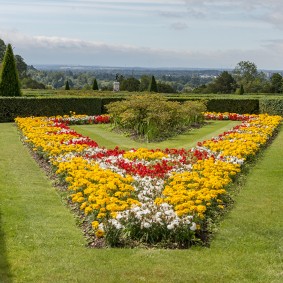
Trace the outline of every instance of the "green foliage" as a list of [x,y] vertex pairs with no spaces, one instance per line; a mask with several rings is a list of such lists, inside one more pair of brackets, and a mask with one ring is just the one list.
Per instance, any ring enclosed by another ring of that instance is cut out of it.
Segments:
[[109,113],[112,117],[113,124],[115,128],[122,130],[134,136],[143,139],[148,142],[155,140],[160,140],[176,134],[189,126],[194,122],[202,121],[203,115],[200,113],[206,109],[204,103],[200,102],[194,102],[192,101],[181,104],[175,101],[168,101],[164,96],[156,94],[150,95],[144,95],[130,96],[123,101],[113,102],[106,106]]
[[276,93],[282,93],[283,89],[283,80],[282,75],[278,73],[274,73],[272,76],[270,82],[271,80],[271,92]]
[[92,88],[92,90],[98,90],[98,84],[96,78],[94,78]]
[[241,95],[243,95],[245,91],[244,92],[244,88],[242,84],[239,86],[241,87],[236,90],[236,94]]
[[273,98],[268,99],[264,99],[260,100],[259,105],[260,109],[260,113],[267,113],[271,115],[279,115],[283,116],[283,97],[280,99],[271,99]]
[[20,86],[17,69],[16,68],[15,58],[13,52],[11,44],[8,44],[4,57],[3,62],[0,79],[0,96],[21,96]]
[[140,87],[140,81],[137,79],[133,77],[129,77],[131,78],[123,79],[120,84],[120,89],[121,91],[125,91],[134,92],[139,91]]
[[67,79],[65,86],[65,90],[70,90],[69,81]]
[[152,92],[158,92],[157,84],[154,75],[153,77],[152,75],[151,80],[149,88],[149,91]]
[[101,114],[101,98],[29,98],[25,97],[9,98],[0,97],[0,122],[9,122],[14,120],[18,116],[22,117],[35,116],[45,116],[66,115],[73,111],[79,114],[97,115]]
[[25,63],[23,58],[19,55],[15,55],[16,66],[18,71],[19,77],[22,78],[26,77],[27,67],[28,67],[26,63]]
[[206,91],[213,93],[220,93],[225,94],[234,93],[236,89],[236,82],[232,75],[226,71],[223,71],[212,83],[207,86],[208,90]]
[[158,82],[157,84],[157,88],[159,93],[174,93],[176,92],[172,86],[170,84],[162,82]]
[[24,89],[44,89],[46,88],[44,84],[38,82],[29,77],[26,77],[21,80],[21,88]]
[[6,48],[7,48],[5,43],[0,37],[0,61],[1,63],[3,59],[5,54]]
[[147,75],[142,75],[140,79],[140,91],[148,91],[149,89],[150,84],[151,80],[151,77]]
[[218,98],[220,99],[210,99],[207,101],[207,105],[208,111],[222,112],[226,112],[244,114],[248,113],[251,114],[255,114],[259,113],[259,100],[255,99],[224,99]]

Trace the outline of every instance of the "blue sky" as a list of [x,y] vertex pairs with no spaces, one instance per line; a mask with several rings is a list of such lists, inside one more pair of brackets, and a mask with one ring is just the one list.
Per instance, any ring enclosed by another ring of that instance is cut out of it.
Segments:
[[176,67],[199,68],[234,68],[239,61],[246,60],[254,62],[261,69],[283,69],[283,0],[277,0],[209,0],[103,0],[99,1],[81,0],[0,0],[0,37],[7,43],[12,43],[15,53],[21,55],[28,64],[62,64],[116,66],[127,67]]

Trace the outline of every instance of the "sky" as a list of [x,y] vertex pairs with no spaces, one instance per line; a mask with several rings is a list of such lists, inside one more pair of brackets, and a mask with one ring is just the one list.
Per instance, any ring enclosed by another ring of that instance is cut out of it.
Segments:
[[14,53],[22,56],[27,64],[32,65],[46,64],[129,67],[180,68],[216,68],[220,69],[233,68],[241,61],[250,61],[255,63],[259,69],[283,70],[283,0],[277,0],[137,0],[11,0],[0,0],[0,38],[13,45]]

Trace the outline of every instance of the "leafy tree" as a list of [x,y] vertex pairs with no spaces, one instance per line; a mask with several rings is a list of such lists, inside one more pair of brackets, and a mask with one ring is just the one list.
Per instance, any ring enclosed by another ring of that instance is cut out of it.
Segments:
[[139,91],[140,87],[140,81],[137,79],[133,77],[129,77],[131,78],[123,79],[122,82],[120,84],[120,90],[125,91],[133,92],[134,91]]
[[65,90],[70,90],[70,88],[68,80],[67,79],[65,86]]
[[176,92],[172,86],[170,84],[162,82],[158,82],[157,84],[157,88],[159,93],[174,93]]
[[240,61],[236,66],[233,72],[237,80],[237,81],[242,80],[246,81],[247,82],[253,81],[258,75],[257,67],[255,64],[255,63],[248,61]]
[[270,80],[271,82],[271,92],[276,93],[281,93],[283,89],[283,82],[281,74],[277,73],[274,73],[271,78]]
[[118,82],[120,82],[120,85],[123,80],[124,80],[124,76],[118,73],[117,73],[115,77],[115,80]]
[[92,90],[98,90],[98,84],[96,78],[94,78],[92,88]]
[[223,71],[215,80],[215,81],[208,85],[208,92],[215,93],[223,93],[221,94],[228,93],[234,93],[236,89],[236,82],[232,75],[227,72],[228,71]]
[[26,77],[26,74],[28,67],[23,58],[19,55],[15,55],[16,66],[18,71],[19,77],[22,78]]
[[267,89],[267,79],[266,75],[262,72],[258,72],[256,65],[254,63],[247,61],[240,61],[236,67],[233,72],[238,85],[239,86],[242,84],[246,93],[255,93],[262,92]]
[[21,95],[20,86],[17,69],[16,68],[15,58],[13,52],[11,44],[7,44],[7,48],[4,56],[0,79],[0,95],[3,96],[19,96]]
[[151,80],[149,88],[149,91],[152,92],[158,92],[157,84],[154,75],[153,77],[152,75]]
[[0,40],[0,62],[4,61],[3,60],[6,49],[7,48],[5,43],[1,38]]
[[146,75],[142,75],[140,79],[140,91],[148,91],[149,89],[151,78],[150,76]]
[[21,84],[22,88],[25,89],[44,89],[47,87],[42,83],[40,83],[33,79],[29,77],[26,77],[22,79]]

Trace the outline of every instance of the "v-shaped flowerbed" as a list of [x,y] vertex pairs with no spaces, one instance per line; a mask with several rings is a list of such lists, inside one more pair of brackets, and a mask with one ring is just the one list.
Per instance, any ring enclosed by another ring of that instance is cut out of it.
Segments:
[[222,211],[228,203],[229,195],[227,188],[241,168],[245,161],[256,154],[260,149],[271,137],[283,118],[279,116],[259,115],[249,115],[206,113],[204,118],[221,120],[226,119],[243,121],[231,130],[209,140],[199,143],[192,149],[180,149],[150,150],[142,148],[126,151],[118,148],[110,149],[99,147],[95,141],[81,135],[69,128],[68,124],[109,123],[109,116],[94,116],[78,115],[59,117],[39,117],[17,118],[16,122],[23,135],[25,142],[38,154],[44,157],[54,169],[59,178],[67,184],[70,198],[79,208],[85,220],[92,228],[97,239],[102,239],[109,246],[131,246],[140,244],[153,245],[158,244],[165,247],[187,247],[201,238],[207,225],[207,221]]

